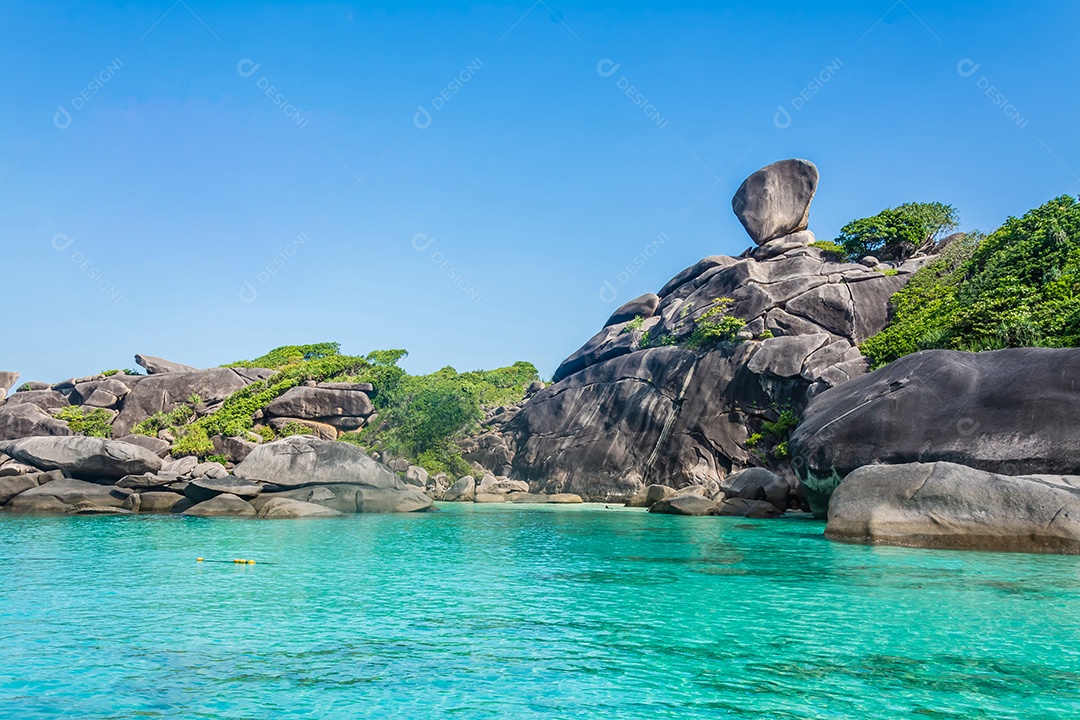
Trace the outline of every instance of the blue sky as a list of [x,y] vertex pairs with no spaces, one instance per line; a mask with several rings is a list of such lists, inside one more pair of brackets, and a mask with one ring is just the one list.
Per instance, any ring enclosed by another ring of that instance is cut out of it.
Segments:
[[651,290],[706,254],[739,254],[750,242],[730,210],[730,195],[747,174],[776,159],[804,156],[818,164],[822,178],[809,221],[818,238],[830,239],[845,222],[906,201],[940,200],[957,206],[965,228],[986,230],[1055,196],[1080,191],[1080,142],[1074,70],[1068,59],[1080,13],[1076,3],[785,2],[677,3],[245,3],[164,0],[116,3],[7,2],[0,6],[0,60],[8,70],[0,90],[0,195],[5,301],[0,368],[21,371],[24,380],[56,380],[132,364],[136,351],[205,367],[254,356],[282,344],[338,340],[349,353],[401,346],[411,353],[404,366],[421,373],[449,365],[464,370],[530,360],[547,376],[623,302]]

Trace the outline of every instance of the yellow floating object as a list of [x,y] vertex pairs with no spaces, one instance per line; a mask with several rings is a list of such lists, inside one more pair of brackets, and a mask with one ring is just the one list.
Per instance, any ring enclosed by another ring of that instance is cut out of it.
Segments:
[[197,560],[195,561],[199,562],[203,562],[205,558],[199,557],[195,559]]
[[256,564],[256,561],[252,559],[246,560],[247,564],[252,565]]

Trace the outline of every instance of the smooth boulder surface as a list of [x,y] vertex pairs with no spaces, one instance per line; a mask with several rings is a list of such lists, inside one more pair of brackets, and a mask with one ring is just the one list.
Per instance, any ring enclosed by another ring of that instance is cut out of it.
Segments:
[[259,518],[274,519],[318,518],[331,517],[342,517],[343,513],[326,506],[285,497],[274,497],[262,505],[258,513]]
[[199,370],[194,367],[166,360],[159,357],[137,354],[134,357],[136,363],[145,369],[148,375],[172,373],[191,372]]
[[185,495],[196,503],[203,502],[221,494],[231,494],[245,500],[250,500],[262,492],[262,485],[235,477],[226,476],[218,478],[203,477],[194,479],[188,483],[184,491]]
[[294,488],[309,485],[350,484],[387,489],[405,489],[405,484],[392,472],[366,455],[362,450],[348,443],[319,440],[311,436],[293,436],[277,441],[257,446],[233,471],[235,476],[242,479],[274,484],[283,488]]
[[309,419],[310,420],[333,417],[367,417],[375,410],[366,393],[354,390],[346,390],[324,387],[310,387],[298,386],[290,389],[267,405],[264,409],[266,416]]
[[826,537],[849,542],[933,548],[976,549],[1080,554],[1080,476],[1006,476],[948,462],[865,466],[849,474],[833,492],[829,505]]
[[740,498],[736,497],[723,500],[711,514],[722,516],[743,517],[755,519],[778,517],[784,512],[768,501]]
[[10,390],[11,388],[15,386],[20,376],[20,373],[12,371],[0,371],[0,401],[2,401]]
[[789,159],[773,163],[748,176],[737,190],[732,201],[732,209],[754,242],[760,246],[767,241],[807,229],[809,208],[817,187],[819,176],[816,166],[807,160]]
[[68,478],[54,480],[29,489],[11,498],[5,506],[5,510],[15,513],[65,514],[84,508],[103,508],[122,509],[130,491],[124,489]]
[[637,317],[648,318],[653,316],[660,302],[660,297],[652,293],[648,293],[627,302],[614,311],[605,324],[605,327],[633,320]]
[[781,511],[788,509],[791,492],[791,488],[787,480],[764,468],[754,467],[735,473],[724,480],[721,485],[727,499],[742,499],[754,501],[765,501]]
[[442,498],[443,501],[452,502],[460,501],[463,502],[474,501],[476,494],[476,482],[474,478],[470,476],[464,476],[458,480],[445,491]]
[[0,406],[0,440],[12,440],[35,436],[70,436],[74,434],[66,422],[56,419],[33,404],[16,404],[6,403]]
[[404,513],[428,510],[433,504],[431,499],[415,488],[402,489],[382,488],[341,483],[303,487],[273,494],[275,498],[286,498],[324,506],[345,514],[366,513]]
[[848,474],[865,465],[940,461],[953,462],[1004,475],[1049,474],[1080,475],[1080,432],[1080,349],[1018,348],[976,353],[932,349],[905,356],[880,369],[815,396],[807,406],[790,442],[793,460],[814,512],[824,518],[830,494]]
[[256,515],[256,511],[249,503],[234,495],[228,494],[221,494],[191,507],[184,511],[183,515],[193,517],[252,517]]
[[697,495],[678,495],[658,501],[649,508],[649,513],[668,514],[690,516],[702,516],[712,514],[717,505],[716,501]]
[[162,468],[162,460],[154,454],[142,447],[119,441],[80,436],[64,437],[36,437],[0,442],[0,451],[19,461],[44,470],[61,470],[72,477],[114,482],[129,475],[153,474]]

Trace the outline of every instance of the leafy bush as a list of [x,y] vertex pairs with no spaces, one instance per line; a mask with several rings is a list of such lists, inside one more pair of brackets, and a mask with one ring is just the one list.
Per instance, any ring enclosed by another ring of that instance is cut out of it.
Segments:
[[121,371],[118,369],[112,369],[110,370],[106,370],[101,372],[100,374],[106,377],[109,377],[120,373]]
[[829,261],[840,262],[846,259],[847,253],[843,246],[831,241],[815,241],[809,246],[820,249],[825,259]]
[[835,243],[841,245],[847,259],[854,260],[872,254],[882,260],[905,260],[917,252],[931,250],[939,239],[958,226],[958,213],[951,205],[935,202],[931,203],[909,203],[885,210],[872,217],[853,220],[843,227]]
[[60,410],[55,417],[68,423],[71,430],[77,434],[91,437],[108,438],[112,435],[111,422],[114,416],[110,411],[102,408],[91,408],[80,406],[68,406]]
[[228,460],[224,455],[216,454],[218,455],[208,455],[204,458],[204,462],[208,462],[217,463],[224,467],[227,466]]
[[737,333],[745,327],[744,321],[727,313],[733,301],[731,298],[722,297],[714,300],[713,306],[700,315],[695,321],[693,329],[685,341],[688,348],[706,350],[716,346],[719,342],[728,342],[736,340]]
[[[799,419],[792,408],[788,406],[781,407],[773,405],[778,414],[776,421],[766,421],[762,423],[761,431],[753,433],[749,436],[745,444],[761,462],[765,462],[770,458],[780,460],[787,458],[789,454],[788,442],[792,432],[799,423]],[[771,445],[771,449],[766,448]]]
[[638,315],[629,321],[623,329],[622,334],[633,332],[641,329],[645,320],[644,316]]
[[226,367],[242,367],[276,369],[308,361],[334,356],[340,354],[340,344],[335,342],[327,342],[314,344],[285,346],[274,349],[265,355],[250,361],[239,361],[230,364]]
[[1080,205],[1074,197],[1062,196],[1026,213],[1022,218],[1011,217],[990,236],[969,235],[950,244],[936,261],[918,271],[906,287],[892,297],[892,319],[887,329],[864,342],[860,348],[875,368],[917,350],[937,348],[978,351],[1021,346],[1080,347]]
[[295,421],[290,421],[283,426],[280,430],[279,433],[281,437],[288,437],[296,435],[310,435],[314,434],[314,430],[306,425]]
[[647,331],[643,333],[641,338],[639,342],[639,348],[643,349],[649,347],[651,340],[650,333],[651,332]]

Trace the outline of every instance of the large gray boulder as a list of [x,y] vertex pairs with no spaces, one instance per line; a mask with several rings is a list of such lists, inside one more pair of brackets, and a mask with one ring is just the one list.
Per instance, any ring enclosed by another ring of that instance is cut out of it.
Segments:
[[198,370],[197,368],[179,363],[169,361],[159,357],[137,354],[134,357],[136,363],[145,369],[148,375],[193,372]]
[[91,437],[71,436],[67,437],[34,437],[0,442],[0,451],[19,461],[47,471],[60,470],[71,477],[112,483],[126,476],[157,472],[162,466],[162,460],[144,448],[124,442]]
[[230,476],[216,478],[202,477],[194,479],[188,483],[184,491],[185,495],[196,503],[200,503],[222,494],[231,494],[248,501],[262,493],[262,484]]
[[60,409],[70,405],[69,399],[61,393],[51,389],[17,392],[7,399],[6,406],[12,406],[19,404],[29,404],[46,411]]
[[10,389],[15,386],[20,376],[20,373],[12,371],[0,371],[0,401],[3,401]]
[[181,514],[191,517],[254,517],[256,512],[252,505],[237,496],[229,494],[221,494],[188,508]]
[[697,495],[678,495],[658,501],[649,508],[650,513],[692,516],[700,516],[714,514],[717,505],[716,501]]
[[851,542],[938,548],[955,548],[1080,554],[1080,476],[1006,476],[948,462],[865,466],[848,474],[830,497],[826,537]]
[[252,382],[250,374],[241,371],[247,369],[215,368],[207,370],[172,372],[150,375],[136,384],[125,397],[122,409],[114,422],[114,435],[119,436],[129,434],[133,426],[159,412],[168,412],[181,405],[190,404],[192,395],[198,395],[203,403],[209,405],[220,402]]
[[758,467],[752,467],[733,474],[724,480],[721,485],[727,499],[742,499],[756,501],[766,501],[782,512],[788,508],[792,493],[791,488],[787,480],[764,468]]
[[748,176],[737,190],[732,201],[733,210],[754,242],[760,245],[770,240],[806,229],[810,204],[816,191],[819,175],[816,166],[807,160],[789,159],[773,163]]
[[1049,474],[1080,475],[1080,390],[1072,379],[1080,375],[1080,349],[1018,348],[979,353],[933,350],[912,354],[812,398],[790,443],[793,460],[814,512],[824,517],[830,495],[844,477],[864,465],[948,461],[1004,475]]
[[272,417],[299,418],[313,420],[335,417],[365,417],[374,412],[374,408],[367,394],[361,391],[340,389],[325,387],[312,387],[298,386],[290,389],[263,408],[266,415]]
[[274,494],[273,498],[285,498],[323,506],[344,514],[365,513],[402,513],[424,511],[432,507],[432,500],[416,488],[399,489],[374,487],[362,485],[337,483],[302,487]]
[[463,476],[449,487],[443,494],[441,500],[449,502],[469,502],[474,500],[476,496],[476,482],[474,478],[470,476]]
[[0,406],[0,440],[12,440],[35,436],[69,436],[73,434],[66,422],[54,418],[33,404],[16,404],[6,403]]
[[273,497],[261,506],[258,513],[259,518],[274,519],[322,518],[329,517],[342,517],[343,513],[326,506],[285,497]]
[[84,508],[101,508],[122,509],[131,490],[97,484],[75,479],[62,478],[29,489],[11,498],[4,507],[6,511],[21,514],[31,513],[62,514],[74,512]]
[[626,303],[614,311],[605,324],[605,327],[633,320],[637,317],[648,318],[654,315],[660,301],[659,295],[647,293]]
[[357,447],[348,443],[319,440],[311,436],[293,436],[275,442],[259,445],[233,471],[238,478],[272,484],[285,488],[295,488],[308,485],[349,484],[385,489],[405,489],[405,484],[389,469],[373,460]]

